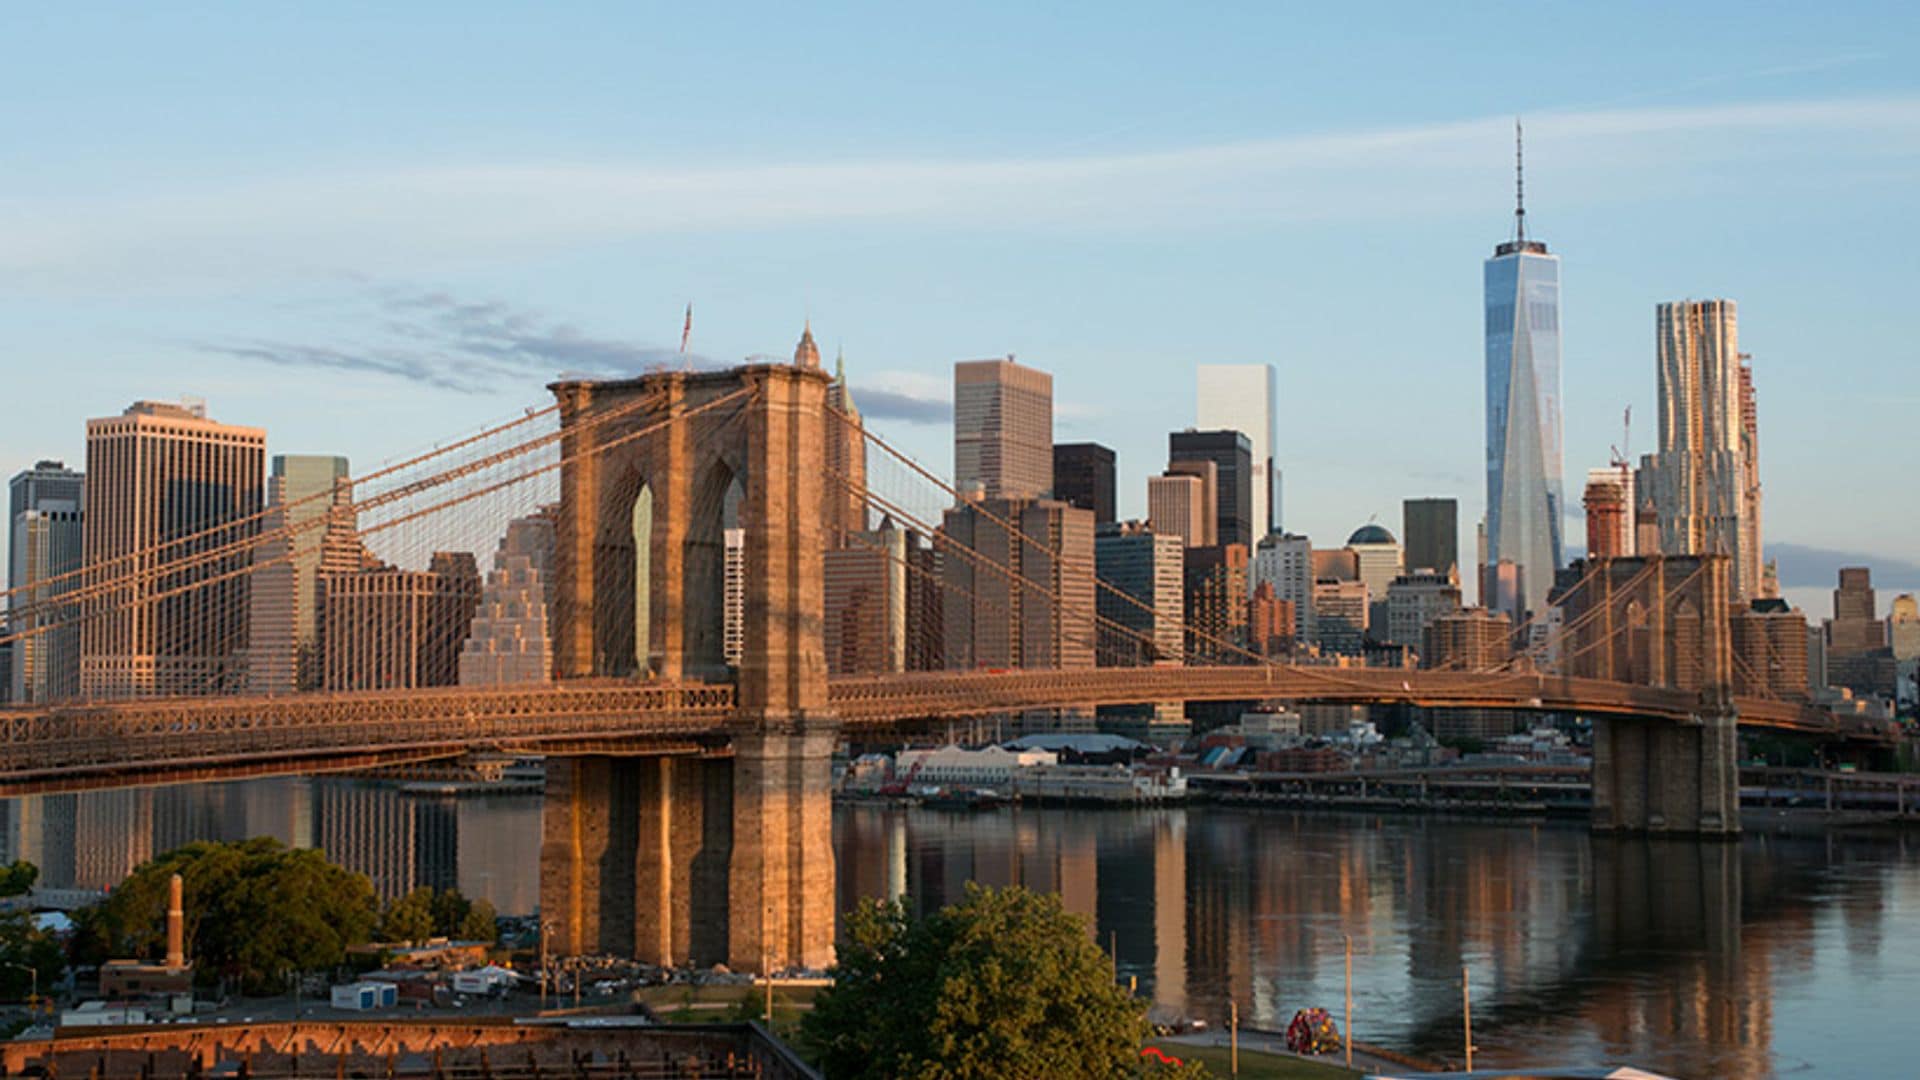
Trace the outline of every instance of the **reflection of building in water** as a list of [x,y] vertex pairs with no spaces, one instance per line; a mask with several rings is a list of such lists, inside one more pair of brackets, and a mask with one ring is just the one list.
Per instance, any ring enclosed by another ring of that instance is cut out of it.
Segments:
[[538,796],[470,797],[457,800],[457,855],[458,885],[464,896],[489,900],[500,914],[532,914],[539,906],[538,875],[542,803]]
[[1154,962],[1151,977],[1155,1000],[1176,1013],[1185,1012],[1187,976],[1187,919],[1186,810],[1174,809],[1157,816],[1152,833]]
[[315,844],[331,861],[369,877],[378,896],[384,900],[399,896],[421,885],[448,888],[458,882],[454,862],[458,848],[457,819],[447,800],[417,799],[403,795],[396,787],[356,781],[320,779],[314,781],[313,827]]
[[72,886],[110,890],[153,854],[153,789],[129,789],[91,792],[75,796],[74,832],[76,839]]

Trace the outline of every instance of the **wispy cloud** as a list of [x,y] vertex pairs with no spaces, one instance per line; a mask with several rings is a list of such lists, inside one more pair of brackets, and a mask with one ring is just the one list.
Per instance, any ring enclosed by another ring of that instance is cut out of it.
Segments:
[[1905,590],[1920,588],[1920,564],[1904,559],[1783,542],[1770,542],[1765,545],[1766,556],[1777,561],[1779,578],[1783,587],[1815,587],[1834,588],[1840,568],[1865,566],[1872,570],[1876,587]]
[[849,378],[856,404],[865,417],[922,424],[945,424],[951,420],[952,407],[949,401],[916,396],[893,390],[860,388],[856,379]]
[[271,365],[383,375],[435,388],[465,393],[485,393],[525,380],[574,373],[603,377],[630,375],[661,366],[714,367],[705,357],[684,357],[664,346],[586,335],[573,326],[502,301],[464,299],[442,292],[375,285],[359,301],[371,308],[363,322],[368,328],[356,343],[318,343],[281,340],[203,340],[184,343],[187,347],[209,355]]
[[[1213,225],[1464,213],[1484,208],[1487,181],[1504,167],[1510,117],[1351,132],[1312,134],[1128,153],[1033,155],[980,159],[883,159],[684,168],[647,162],[495,163],[302,175],[211,190],[130,192],[101,198],[23,199],[0,203],[0,274],[15,287],[59,287],[111,275],[138,281],[253,276],[353,264],[391,275],[454,262],[517,256],[640,237],[829,223],[908,221],[942,227],[1136,231]],[[1791,161],[1793,168],[1755,170],[1749,182],[1804,182],[1806,171],[1837,180],[1863,175],[1863,162],[1890,162],[1896,175],[1913,168],[1920,153],[1920,96],[1687,107],[1610,108],[1530,114],[1528,132],[1538,169],[1562,205],[1672,191],[1692,173],[1735,162]]]

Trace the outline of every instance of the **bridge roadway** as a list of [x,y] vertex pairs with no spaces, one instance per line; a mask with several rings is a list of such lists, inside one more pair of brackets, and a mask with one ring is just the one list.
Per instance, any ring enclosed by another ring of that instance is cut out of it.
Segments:
[[[732,685],[583,680],[522,686],[136,700],[0,710],[0,796],[371,768],[451,757],[475,750],[538,754],[723,753],[735,709]],[[829,701],[843,726],[856,731],[911,727],[923,720],[1035,709],[1162,701],[1273,699],[1314,702],[1509,709],[1662,719],[1681,724],[1698,722],[1699,698],[1690,692],[1560,676],[1274,665],[988,672],[937,672],[839,678],[830,681]],[[1895,737],[1887,726],[1841,720],[1794,703],[1736,697],[1740,725],[1883,743]]]

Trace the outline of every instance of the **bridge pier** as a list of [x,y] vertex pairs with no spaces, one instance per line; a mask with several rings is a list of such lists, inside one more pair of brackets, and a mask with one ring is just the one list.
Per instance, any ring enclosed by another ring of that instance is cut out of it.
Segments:
[[1736,727],[1735,716],[1724,712],[1700,717],[1696,724],[1632,717],[1604,717],[1593,720],[1592,827],[1596,832],[1636,832],[1732,838],[1740,833]]
[[726,760],[691,757],[600,757],[548,759],[541,856],[541,913],[550,954],[557,957],[599,953],[627,956],[658,965],[710,965],[728,960],[728,878],[733,832],[731,805],[732,764]]

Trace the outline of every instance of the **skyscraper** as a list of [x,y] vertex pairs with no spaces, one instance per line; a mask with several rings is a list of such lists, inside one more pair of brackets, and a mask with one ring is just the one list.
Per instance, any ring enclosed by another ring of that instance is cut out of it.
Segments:
[[480,602],[458,661],[458,681],[463,687],[546,682],[552,678],[552,641],[549,629],[556,543],[555,518],[545,512],[512,520],[494,555],[493,566],[482,587]]
[[228,692],[241,684],[241,663],[249,625],[249,586],[244,577],[253,555],[242,542],[257,536],[265,470],[265,430],[209,421],[203,404],[140,401],[119,416],[88,420],[85,498],[84,563],[101,580],[121,579],[131,571],[152,572],[196,554],[233,545],[233,552],[174,573],[148,573],[88,604],[88,616],[81,628],[81,693],[92,698]]
[[56,580],[81,568],[83,553],[83,476],[58,461],[43,460],[13,477],[9,486],[9,589],[22,590],[46,581],[43,587],[13,594],[6,630],[24,635],[12,641],[9,677],[0,692],[14,703],[42,703],[71,697],[79,691],[79,631],[70,612],[58,606],[58,596],[73,587],[75,579]]
[[[1548,253],[1547,244],[1526,236],[1523,188],[1517,184],[1514,237],[1498,245],[1484,265],[1484,277],[1488,567],[1511,561],[1520,571],[1526,609],[1542,610],[1555,572],[1563,560],[1561,521],[1563,509],[1560,375],[1561,365],[1559,258]],[[1518,130],[1516,126],[1516,162],[1518,179]]]
[[1224,429],[1203,431],[1193,430],[1171,433],[1169,437],[1169,468],[1183,462],[1212,461],[1217,469],[1217,504],[1214,543],[1219,544],[1239,544],[1250,550],[1256,539],[1253,526],[1252,505],[1253,458],[1250,438],[1241,431]]
[[1444,576],[1458,568],[1458,515],[1457,500],[1450,498],[1418,498],[1403,500],[1404,565],[1409,572],[1425,570]]
[[[826,438],[825,465],[828,475],[823,490],[827,508],[823,522],[828,549],[846,546],[851,534],[864,531],[867,524],[867,509],[863,494],[866,483],[866,444],[863,421],[851,396],[845,373],[844,356],[837,356],[834,379],[827,392],[828,417],[823,425]],[[813,348],[809,326],[796,353],[796,365],[803,364],[807,350]]]
[[347,458],[317,455],[275,455],[267,486],[268,508],[262,541],[255,553],[256,568],[249,578],[248,684],[250,692],[264,695],[318,687],[317,647],[318,613],[315,596],[319,572],[350,572],[359,568],[366,555],[357,538]]
[[[1179,538],[1187,547],[1208,546],[1212,538],[1214,522],[1208,514],[1210,488],[1207,477],[1190,473],[1170,474],[1148,478],[1148,521],[1153,532],[1162,536]],[[1210,470],[1212,464],[1208,463],[1202,463]]]
[[426,571],[411,571],[389,566],[375,566],[346,573],[319,573],[316,599],[321,613],[318,638],[321,687],[328,690],[406,689],[458,685],[462,650],[481,600],[482,586],[476,559],[466,552],[435,552]]
[[[945,512],[942,530],[952,546],[941,553],[943,658],[948,669],[1003,668],[1084,668],[1096,666],[1094,531],[1092,513],[1054,500],[981,500],[964,503]],[[955,548],[975,553],[973,559]]]
[[845,547],[828,552],[824,561],[824,641],[828,670],[833,674],[871,674],[905,671],[908,660],[908,551],[912,538],[886,517],[875,530],[856,535]]
[[1726,554],[1732,557],[1734,590],[1740,599],[1757,597],[1761,582],[1757,458],[1757,421],[1753,408],[1750,371],[1743,376],[1738,340],[1736,304],[1729,300],[1666,302],[1656,307],[1659,398],[1659,453],[1647,457],[1643,470],[1660,526],[1660,551],[1666,555]]
[[1163,662],[1178,663],[1183,657],[1181,626],[1183,607],[1184,542],[1179,536],[1161,535],[1135,522],[1099,530],[1095,540],[1096,569],[1101,580],[1125,597],[1103,589],[1097,596],[1096,610],[1105,622],[1099,629],[1100,651],[1098,663],[1103,666],[1140,666]]
[[1253,536],[1246,542],[1250,545],[1281,528],[1277,444],[1275,370],[1271,364],[1202,364],[1197,366],[1196,427],[1201,430],[1236,430],[1248,436],[1252,464],[1250,514]]
[[1116,458],[1113,449],[1096,443],[1066,443],[1053,446],[1053,492],[1055,497],[1072,505],[1095,512],[1096,526],[1114,522],[1116,510]]
[[1052,375],[1008,360],[965,361],[954,364],[954,474],[956,487],[963,493],[977,492],[991,499],[1028,499],[1044,497],[1051,493],[1053,456]]
[[1245,660],[1241,652],[1247,644],[1250,562],[1247,546],[1237,543],[1185,548],[1183,569],[1186,619],[1189,635],[1185,654],[1193,663],[1208,664],[1235,663]]

